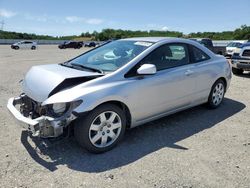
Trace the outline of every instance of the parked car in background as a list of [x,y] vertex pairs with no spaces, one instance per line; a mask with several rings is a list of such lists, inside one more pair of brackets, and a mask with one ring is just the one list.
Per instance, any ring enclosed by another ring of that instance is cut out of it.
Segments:
[[214,46],[212,40],[208,38],[192,38],[190,39],[198,42],[206,47],[216,54],[222,55],[225,56],[226,54],[226,47],[222,46]]
[[93,42],[85,42],[84,45],[86,47],[96,47],[96,43],[92,41]]
[[71,48],[78,49],[82,47],[83,46],[83,42],[73,41],[66,41],[68,42],[64,42],[63,44],[58,45],[58,48],[61,49]]
[[241,49],[239,53],[234,53],[231,60],[232,68],[232,72],[237,75],[243,74],[244,71],[250,71],[250,43],[245,43],[247,44],[243,44],[240,49]]
[[245,42],[247,43],[244,43],[236,48],[234,51],[234,53],[236,56],[239,55],[240,51],[241,53],[242,48],[249,46],[250,46],[250,42]]
[[236,42],[230,42],[226,47],[226,52],[225,56],[231,58],[233,54],[237,48],[242,47],[240,46],[244,43]]
[[198,43],[187,39],[155,37],[134,38],[124,39],[111,42],[87,52],[64,63],[35,66],[28,71],[22,83],[23,93],[19,96],[8,100],[7,107],[14,117],[21,123],[24,128],[41,137],[57,137],[67,132],[72,125],[74,130],[74,134],[79,144],[90,152],[99,153],[112,149],[122,138],[126,129],[135,127],[170,114],[205,103],[211,108],[219,107],[230,84],[231,76],[231,67],[225,58],[217,55]]
[[21,49],[28,49],[35,50],[37,47],[37,43],[33,41],[21,41],[16,43],[15,43],[11,45],[11,48],[16,50]]

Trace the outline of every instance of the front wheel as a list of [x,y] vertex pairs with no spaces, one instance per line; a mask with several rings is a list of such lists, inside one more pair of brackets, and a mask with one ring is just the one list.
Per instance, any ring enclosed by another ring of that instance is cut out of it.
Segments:
[[36,46],[32,46],[31,49],[31,50],[35,50],[36,48]]
[[74,131],[75,137],[79,144],[83,147],[89,151],[93,153],[100,153],[105,152],[113,148],[122,138],[124,134],[126,125],[126,118],[124,113],[118,106],[111,104],[106,104],[96,108],[87,115],[77,120],[75,124]]
[[222,102],[225,94],[225,84],[223,80],[220,79],[216,81],[212,87],[208,100],[208,106],[213,109],[218,107]]

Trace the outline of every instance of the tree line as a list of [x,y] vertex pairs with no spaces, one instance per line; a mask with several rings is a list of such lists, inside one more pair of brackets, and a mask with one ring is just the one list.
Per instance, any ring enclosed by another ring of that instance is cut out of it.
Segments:
[[67,36],[63,36],[57,37],[46,35],[41,35],[25,33],[16,32],[4,31],[0,30],[0,39],[15,39],[32,40],[70,40],[78,37],[77,35]]
[[236,29],[233,31],[214,32],[204,32],[190,33],[188,36],[192,38],[209,38],[215,40],[250,40],[250,26],[244,25],[240,26],[242,27]]
[[24,33],[13,32],[5,31],[0,31],[0,39],[14,39],[37,40],[76,40],[82,38],[92,40],[103,41],[113,39],[118,39],[132,37],[155,37],[159,36],[164,37],[172,37],[195,38],[209,38],[213,40],[250,40],[250,26],[242,25],[241,27],[234,30],[235,31],[212,32],[201,32],[191,33],[186,35],[181,32],[175,31],[160,31],[156,30],[144,31],[139,30],[137,31],[117,29],[104,29],[100,32],[95,31],[91,33],[89,32],[84,32],[80,35],[64,36],[57,37],[46,35],[40,35]]

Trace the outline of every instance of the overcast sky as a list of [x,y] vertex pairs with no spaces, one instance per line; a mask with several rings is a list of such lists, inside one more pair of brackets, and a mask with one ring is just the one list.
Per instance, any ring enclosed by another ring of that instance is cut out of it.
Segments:
[[244,24],[250,25],[250,0],[159,0],[89,0],[70,0],[72,1],[54,0],[0,0],[0,21],[5,20],[4,30],[42,34],[57,36],[79,34],[87,31],[91,32],[95,30],[100,31],[105,28],[140,30],[174,30],[186,33],[202,31],[216,31],[233,30]]

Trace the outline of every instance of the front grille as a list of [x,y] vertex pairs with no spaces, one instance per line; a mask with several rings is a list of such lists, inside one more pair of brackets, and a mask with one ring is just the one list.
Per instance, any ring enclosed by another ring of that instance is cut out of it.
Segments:
[[242,54],[242,56],[246,56],[250,57],[250,50],[244,50]]
[[239,62],[242,64],[250,64],[249,62]]

